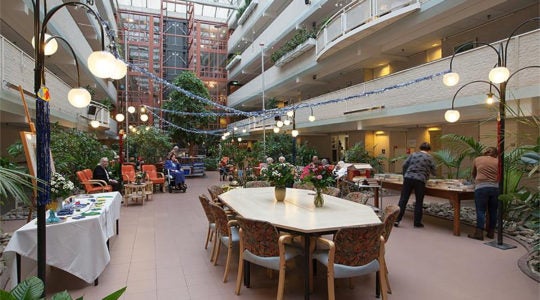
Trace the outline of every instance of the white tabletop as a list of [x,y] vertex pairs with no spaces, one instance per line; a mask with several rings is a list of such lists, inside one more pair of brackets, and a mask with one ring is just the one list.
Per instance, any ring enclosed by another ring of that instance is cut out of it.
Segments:
[[[107,240],[115,234],[115,225],[120,216],[120,209],[122,197],[118,192],[91,194],[93,198],[106,200],[102,206],[99,215],[91,216],[75,220],[70,217],[59,223],[46,225],[46,263],[70,273],[90,283],[94,282],[102,272],[111,259],[106,244]],[[36,218],[14,232],[12,238],[3,252],[14,252],[34,260],[37,259],[37,232]],[[10,255],[12,268],[12,284],[16,276],[16,269],[14,265],[14,255]],[[49,216],[48,210],[45,217]]]
[[287,188],[285,201],[281,202],[276,201],[274,197],[274,187],[265,187],[263,188],[236,188],[218,196],[220,200],[243,217],[247,218],[267,221],[278,227],[304,233],[311,233],[335,231],[343,227],[382,223],[373,210],[368,206],[324,194],[324,207],[315,207],[313,202],[315,191]]

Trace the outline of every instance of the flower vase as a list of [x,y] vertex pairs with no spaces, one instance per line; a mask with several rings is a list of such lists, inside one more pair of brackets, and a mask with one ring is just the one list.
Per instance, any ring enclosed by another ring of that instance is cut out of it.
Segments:
[[278,187],[276,186],[274,190],[275,195],[275,199],[279,202],[283,202],[286,196],[286,187]]
[[315,207],[322,207],[324,204],[324,200],[323,196],[322,189],[318,188],[316,189],[316,193],[314,197],[314,203]]

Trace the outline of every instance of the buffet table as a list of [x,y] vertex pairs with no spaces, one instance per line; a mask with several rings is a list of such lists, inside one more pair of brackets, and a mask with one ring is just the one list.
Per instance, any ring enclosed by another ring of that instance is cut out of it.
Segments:
[[[315,192],[308,190],[287,188],[285,200],[281,202],[276,201],[274,195],[274,187],[264,187],[262,188],[236,188],[219,195],[219,199],[238,214],[246,218],[267,221],[281,230],[302,234],[304,238],[306,251],[309,251],[310,235],[318,236],[323,234],[332,233],[344,227],[382,223],[371,207],[328,195],[324,195],[324,207],[315,208],[313,201]],[[308,253],[304,256],[305,292],[305,299],[309,299],[309,257]]]
[[[60,223],[46,224],[46,263],[76,276],[89,283],[96,282],[110,260],[108,248],[108,239],[118,232],[118,221],[120,217],[120,209],[122,198],[121,194],[116,192],[87,195],[79,195],[72,198],[72,202],[87,203],[86,207],[74,211],[72,215],[61,217]],[[11,282],[14,287],[20,280],[20,255],[33,260],[37,260],[37,220],[34,219],[14,232],[12,237],[4,251],[11,267]],[[50,216],[48,211],[45,216]]]
[[[425,195],[448,199],[453,208],[453,235],[460,236],[460,213],[461,201],[474,199],[474,193],[473,186],[463,187],[459,187],[446,184],[442,181],[436,181],[430,180],[426,186]],[[402,181],[385,179],[381,178],[377,180],[383,188],[401,191],[402,187]]]

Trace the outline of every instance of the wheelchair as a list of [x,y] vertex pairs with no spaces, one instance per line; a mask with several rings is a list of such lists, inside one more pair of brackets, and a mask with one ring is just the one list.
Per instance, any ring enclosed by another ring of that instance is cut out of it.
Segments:
[[176,186],[174,178],[174,176],[170,174],[170,170],[168,169],[164,169],[164,174],[165,174],[168,192],[171,193],[174,191],[180,191],[184,193],[185,193],[187,189],[187,185],[185,182],[179,186]]

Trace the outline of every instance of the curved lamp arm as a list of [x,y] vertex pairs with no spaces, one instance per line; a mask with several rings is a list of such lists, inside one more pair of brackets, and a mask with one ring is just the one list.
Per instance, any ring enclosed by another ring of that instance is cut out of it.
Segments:
[[521,71],[526,69],[535,68],[540,68],[540,66],[536,66],[536,65],[534,66],[528,66],[521,68],[517,70],[513,73],[511,74],[507,80],[507,82],[516,74]]
[[454,104],[456,97],[461,90],[467,86],[472,84],[475,83],[484,83],[488,84],[492,87],[498,92],[500,98],[501,93],[500,89],[495,85],[489,81],[483,80],[474,80],[476,81],[467,82],[469,83],[465,84],[458,89],[455,93],[452,100],[451,109],[454,110]]
[[506,65],[508,49],[509,42],[512,37],[514,36],[518,29],[519,29],[526,24],[530,22],[536,21],[540,21],[540,17],[534,17],[523,22],[514,29],[508,38],[507,37],[506,44],[504,50],[504,56],[503,61],[504,65]]
[[54,39],[63,41],[68,47],[70,50],[72,54],[75,61],[77,73],[77,86],[80,87],[81,87],[80,80],[80,73],[79,64],[76,56],[74,50],[67,40],[62,37],[58,36],[50,36],[45,42],[46,45],[50,40]]
[[[491,48],[497,53],[498,61],[498,66],[500,66],[502,62],[502,59],[499,51],[492,45],[488,43],[480,42],[472,42],[473,45],[483,45],[487,46]],[[463,44],[455,50],[451,58],[449,66],[450,67],[450,71],[452,71],[452,67],[454,56],[460,52],[458,51],[471,44]]]

